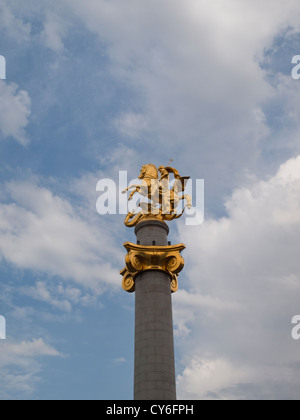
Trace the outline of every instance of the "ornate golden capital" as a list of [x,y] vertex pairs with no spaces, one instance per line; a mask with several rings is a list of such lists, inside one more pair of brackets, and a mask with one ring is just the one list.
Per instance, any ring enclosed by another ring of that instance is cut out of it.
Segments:
[[128,242],[124,244],[124,246],[128,252],[126,256],[126,266],[120,273],[123,277],[122,288],[129,293],[135,292],[135,279],[142,272],[151,270],[162,271],[168,274],[170,278],[172,294],[178,290],[178,275],[182,270],[184,266],[184,260],[180,253],[185,249],[185,245],[181,244],[173,246],[146,246],[136,245]]

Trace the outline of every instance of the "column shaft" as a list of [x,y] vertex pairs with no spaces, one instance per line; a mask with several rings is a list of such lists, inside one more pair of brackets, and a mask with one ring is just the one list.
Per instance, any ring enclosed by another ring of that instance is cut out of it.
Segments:
[[[137,276],[135,283],[135,362],[134,395],[134,400],[176,400],[175,366],[173,330],[172,305],[170,278],[166,273],[158,271],[146,271]],[[168,228],[164,223],[158,222],[144,222],[137,226],[136,231],[137,239],[141,245],[150,246],[154,244],[158,246],[165,246],[169,243],[167,239],[168,233]]]

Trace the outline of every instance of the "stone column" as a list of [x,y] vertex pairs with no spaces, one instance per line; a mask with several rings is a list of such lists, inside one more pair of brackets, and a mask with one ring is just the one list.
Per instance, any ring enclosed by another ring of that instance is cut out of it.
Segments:
[[[176,390],[172,309],[170,278],[168,274],[162,271],[153,270],[140,272],[135,279],[135,359],[134,386],[134,400],[176,400]],[[169,228],[164,222],[156,221],[146,221],[139,224],[135,230],[138,245],[145,246],[168,246],[168,238]]]

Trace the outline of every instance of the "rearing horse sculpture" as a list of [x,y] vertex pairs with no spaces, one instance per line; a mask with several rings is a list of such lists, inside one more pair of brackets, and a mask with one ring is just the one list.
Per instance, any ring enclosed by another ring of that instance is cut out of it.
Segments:
[[[133,189],[129,197],[129,201],[132,200],[133,196],[137,193],[149,199],[149,203],[140,203],[139,206],[141,210],[139,213],[129,212],[125,220],[125,225],[129,227],[135,226],[144,219],[153,219],[170,221],[181,217],[184,212],[186,207],[191,208],[192,206],[192,201],[190,195],[178,195],[185,192],[186,184],[189,177],[181,177],[176,169],[169,167],[160,166],[158,169],[152,163],[147,165],[143,166],[139,177],[142,181],[140,185],[132,185],[122,192],[124,194]],[[176,208],[178,207],[180,200],[186,200],[186,204],[181,214],[177,214]],[[175,179],[174,185],[170,189],[170,175],[173,174]],[[161,175],[159,179],[159,171]]]

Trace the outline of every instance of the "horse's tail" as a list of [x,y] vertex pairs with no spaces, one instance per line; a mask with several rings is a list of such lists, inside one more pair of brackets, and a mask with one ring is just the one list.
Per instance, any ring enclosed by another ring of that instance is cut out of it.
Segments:
[[128,227],[132,227],[136,226],[141,218],[142,218],[143,214],[141,213],[134,215],[131,213],[130,213],[126,216],[124,224]]

